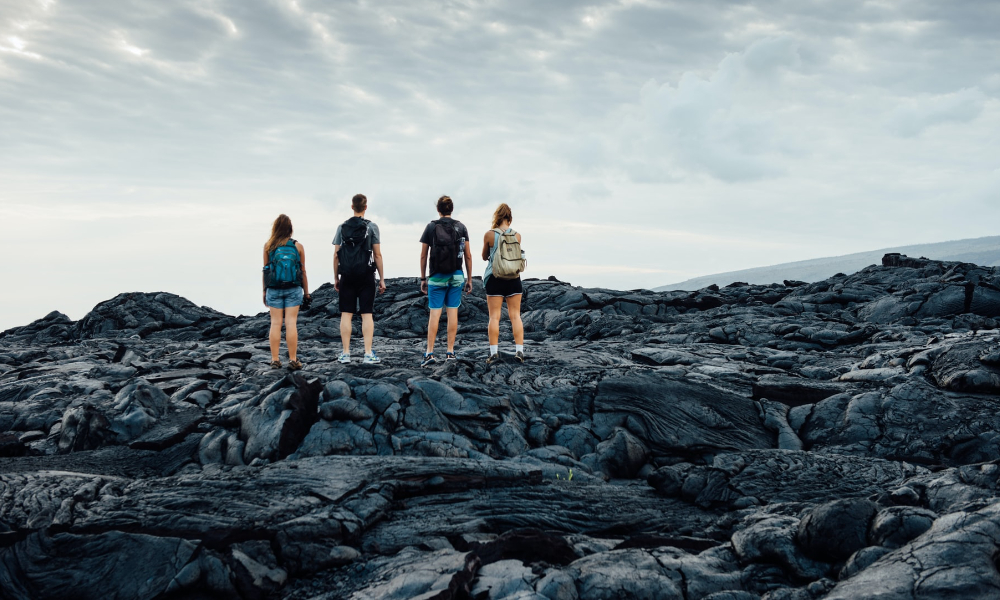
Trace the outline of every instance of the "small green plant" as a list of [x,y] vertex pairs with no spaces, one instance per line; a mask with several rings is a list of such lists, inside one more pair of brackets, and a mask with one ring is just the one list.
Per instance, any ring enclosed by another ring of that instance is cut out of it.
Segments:
[[[568,471],[568,477],[564,480],[568,481],[571,481],[573,477],[573,471],[571,467]],[[562,480],[561,476],[558,472],[555,479],[559,480]]]

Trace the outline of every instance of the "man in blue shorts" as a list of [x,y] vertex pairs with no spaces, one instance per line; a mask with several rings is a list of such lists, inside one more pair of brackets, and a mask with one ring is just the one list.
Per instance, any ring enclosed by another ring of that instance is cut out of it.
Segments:
[[[434,347],[442,309],[447,309],[447,347],[446,360],[455,359],[454,346],[458,328],[458,309],[461,303],[463,290],[470,294],[472,290],[472,258],[467,228],[460,222],[451,218],[454,206],[451,197],[443,196],[436,201],[439,219],[429,222],[421,237],[420,290],[427,295],[430,312],[428,327],[427,349],[420,366],[435,364]],[[430,277],[426,276],[429,261]],[[468,277],[463,273],[463,261]]]

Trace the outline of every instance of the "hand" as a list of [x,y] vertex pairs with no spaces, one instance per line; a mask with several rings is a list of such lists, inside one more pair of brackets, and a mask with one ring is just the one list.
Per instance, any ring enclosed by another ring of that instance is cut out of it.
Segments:
[[471,278],[467,279],[465,284],[464,289],[466,293],[472,293],[473,289],[472,282]]
[[339,294],[340,288],[340,277],[335,275],[333,283],[335,289]]
[[378,290],[379,294],[384,294],[386,289],[385,281],[383,280],[379,280],[379,285]]
[[428,292],[428,288],[426,280],[420,282],[420,290],[425,296]]

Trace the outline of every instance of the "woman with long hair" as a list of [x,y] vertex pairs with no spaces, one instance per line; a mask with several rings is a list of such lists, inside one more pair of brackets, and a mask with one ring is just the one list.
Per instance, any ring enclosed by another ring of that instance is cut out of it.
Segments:
[[271,367],[275,369],[281,368],[279,354],[282,324],[284,323],[290,370],[302,369],[302,364],[297,358],[298,335],[297,330],[297,319],[300,305],[309,298],[304,249],[302,244],[291,238],[293,231],[292,223],[288,216],[281,214],[274,221],[271,234],[264,247],[263,302],[270,310],[270,322],[269,339],[272,362]]
[[523,344],[524,333],[520,312],[523,289],[521,280],[518,272],[507,272],[499,276],[493,272],[497,252],[502,240],[516,240],[518,247],[521,241],[521,234],[511,229],[512,217],[511,208],[505,203],[501,203],[493,215],[492,230],[485,232],[482,257],[487,263],[483,279],[486,292],[489,315],[488,335],[490,348],[486,364],[494,364],[500,360],[499,349],[499,328],[503,305],[506,301],[508,315],[511,323],[515,345],[515,359],[524,363]]

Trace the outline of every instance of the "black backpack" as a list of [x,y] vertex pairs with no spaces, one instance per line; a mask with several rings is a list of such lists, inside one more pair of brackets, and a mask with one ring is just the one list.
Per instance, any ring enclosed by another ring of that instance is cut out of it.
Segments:
[[461,269],[461,261],[459,255],[459,237],[454,220],[449,219],[448,221],[440,220],[431,221],[435,225],[430,247],[430,273],[450,274]]
[[372,242],[368,227],[369,221],[359,217],[352,217],[343,223],[341,227],[342,243],[338,251],[339,265],[339,274],[343,277],[354,278],[367,276],[375,271],[375,266],[372,251]]

